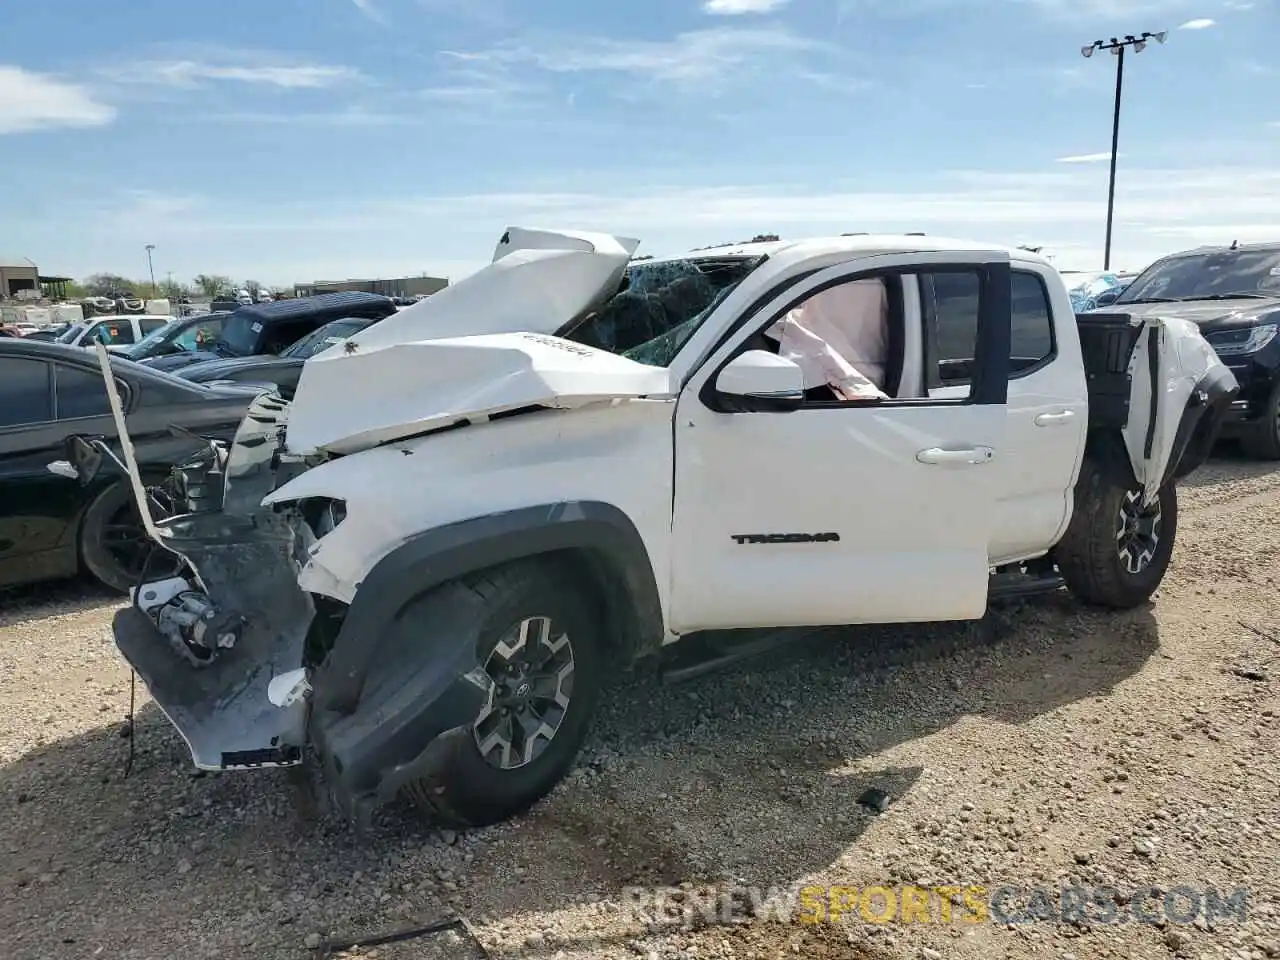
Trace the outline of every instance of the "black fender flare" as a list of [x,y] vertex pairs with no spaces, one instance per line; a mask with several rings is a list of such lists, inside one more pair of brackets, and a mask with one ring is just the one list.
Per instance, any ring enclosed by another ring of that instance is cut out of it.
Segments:
[[1180,418],[1162,485],[1181,479],[1198,469],[1208,458],[1218,437],[1227,408],[1239,392],[1239,384],[1227,367],[1215,367],[1198,381]]
[[614,505],[597,501],[563,501],[479,516],[416,533],[381,559],[358,587],[331,648],[313,683],[315,709],[349,713],[357,708],[365,680],[387,630],[411,602],[437,586],[507,562],[555,552],[570,551],[591,560],[581,567],[591,586],[603,592],[603,606],[623,660],[630,662],[660,646],[665,632],[657,580],[643,539],[628,514]]

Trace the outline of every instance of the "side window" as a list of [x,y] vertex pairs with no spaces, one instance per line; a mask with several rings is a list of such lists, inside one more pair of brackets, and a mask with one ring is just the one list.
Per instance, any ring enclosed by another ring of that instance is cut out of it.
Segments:
[[53,420],[52,399],[49,377],[49,365],[45,361],[22,358],[0,358],[0,428],[47,422]]
[[1054,330],[1047,291],[1042,279],[1034,273],[1014,270],[1011,274],[1011,353],[1010,372],[1011,376],[1035,366],[1055,354]]
[[[926,318],[933,340],[933,363],[927,373],[937,379],[929,381],[935,386],[947,387],[970,384],[978,329],[980,279],[977,273],[959,271],[921,275],[921,288]],[[1011,276],[1010,378],[1015,377],[1053,355],[1055,348],[1048,294],[1042,279],[1033,273],[1014,270]]]
[[[100,375],[80,368],[57,364],[55,368],[55,389],[58,420],[63,420],[110,415],[110,407],[105,383]],[[124,390],[118,386],[121,393],[123,400]]]
[[99,324],[93,331],[88,339],[90,343],[101,343],[105,345],[127,345],[135,342],[132,324],[129,320],[125,319],[120,322],[110,322]]
[[975,270],[937,271],[920,275],[922,303],[926,324],[927,359],[926,382],[931,385],[945,387],[967,385],[971,382],[973,359],[975,355],[979,320],[981,279]]
[[901,365],[900,339],[893,334],[901,329],[900,301],[889,292],[899,289],[893,278],[872,277],[839,283],[814,292],[795,303],[754,337],[750,347],[769,350],[796,362],[804,373],[806,393],[810,402],[839,402],[888,399],[894,395]]
[[139,321],[140,329],[144,336],[154,332],[162,328],[168,324],[168,321],[157,318],[146,318]]

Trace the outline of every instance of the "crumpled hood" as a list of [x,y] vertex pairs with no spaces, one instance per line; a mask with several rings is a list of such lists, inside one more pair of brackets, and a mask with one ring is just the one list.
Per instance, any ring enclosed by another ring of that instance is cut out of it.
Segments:
[[1270,322],[1280,319],[1280,298],[1273,299],[1221,300],[1201,300],[1129,304],[1119,303],[1098,309],[1098,313],[1121,313],[1143,318],[1156,316],[1183,319],[1195,323],[1203,334],[1240,327],[1249,327],[1261,322]]
[[670,371],[639,363],[608,352],[538,333],[511,333],[410,342],[381,350],[344,355],[327,351],[308,360],[303,375],[313,398],[331,396],[329,403],[314,399],[301,404],[302,387],[289,412],[285,446],[290,454],[349,453],[465,421],[532,406],[568,408],[617,399],[671,395]]
[[306,360],[290,412],[285,444],[290,454],[346,453],[471,418],[532,405],[564,407],[602,400],[668,392],[668,372],[547,335],[613,294],[639,241],[610,235],[511,228],[504,232],[489,266]]

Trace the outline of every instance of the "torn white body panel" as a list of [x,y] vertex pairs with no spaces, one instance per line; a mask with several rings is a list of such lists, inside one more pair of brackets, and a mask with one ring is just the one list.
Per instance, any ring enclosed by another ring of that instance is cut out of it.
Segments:
[[346,453],[433,430],[459,421],[532,406],[570,408],[606,400],[671,395],[669,371],[558,338],[531,333],[516,333],[403,343],[380,350],[361,350],[349,355],[327,351],[308,360],[298,393],[289,413],[287,448],[290,455],[303,456],[317,452]]
[[470,415],[482,415],[532,404],[575,405],[604,397],[639,395],[664,391],[665,376],[616,356],[534,334],[550,334],[615,291],[639,241],[594,234],[510,229],[505,233],[489,266],[306,361],[293,402],[287,442],[289,453],[343,452],[424,431]]
[[[1124,441],[1136,479],[1143,489],[1144,503],[1154,500],[1165,477],[1183,412],[1199,384],[1216,369],[1228,370],[1195,324],[1186,319],[1151,317],[1134,321],[1143,325],[1130,359],[1131,387],[1128,425],[1123,429]],[[1153,349],[1156,360],[1154,371],[1151,359]]]
[[346,518],[312,546],[298,580],[303,590],[349,603],[377,563],[414,533],[450,524],[482,512],[498,513],[540,503],[606,499],[631,517],[650,557],[664,608],[667,600],[673,466],[671,434],[675,400],[637,399],[567,410],[546,410],[402,441],[325,462],[304,472],[265,496],[264,507],[321,497],[342,500]]
[[[617,288],[639,241],[599,234],[512,230],[505,234],[512,242],[500,244],[493,263],[386,319],[316,357],[339,355],[353,342],[361,353],[425,340],[514,332],[552,333]],[[303,372],[294,403],[307,404],[309,361]]]

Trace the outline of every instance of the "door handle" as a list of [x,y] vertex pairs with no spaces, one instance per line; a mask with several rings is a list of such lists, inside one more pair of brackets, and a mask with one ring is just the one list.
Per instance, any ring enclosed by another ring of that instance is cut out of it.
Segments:
[[918,452],[916,459],[920,463],[942,465],[979,465],[991,461],[994,457],[994,450],[987,446],[979,446],[974,448],[956,449],[930,448]]
[[1044,427],[1064,425],[1074,419],[1075,414],[1070,409],[1055,413],[1044,413],[1035,417],[1034,421],[1035,425]]

